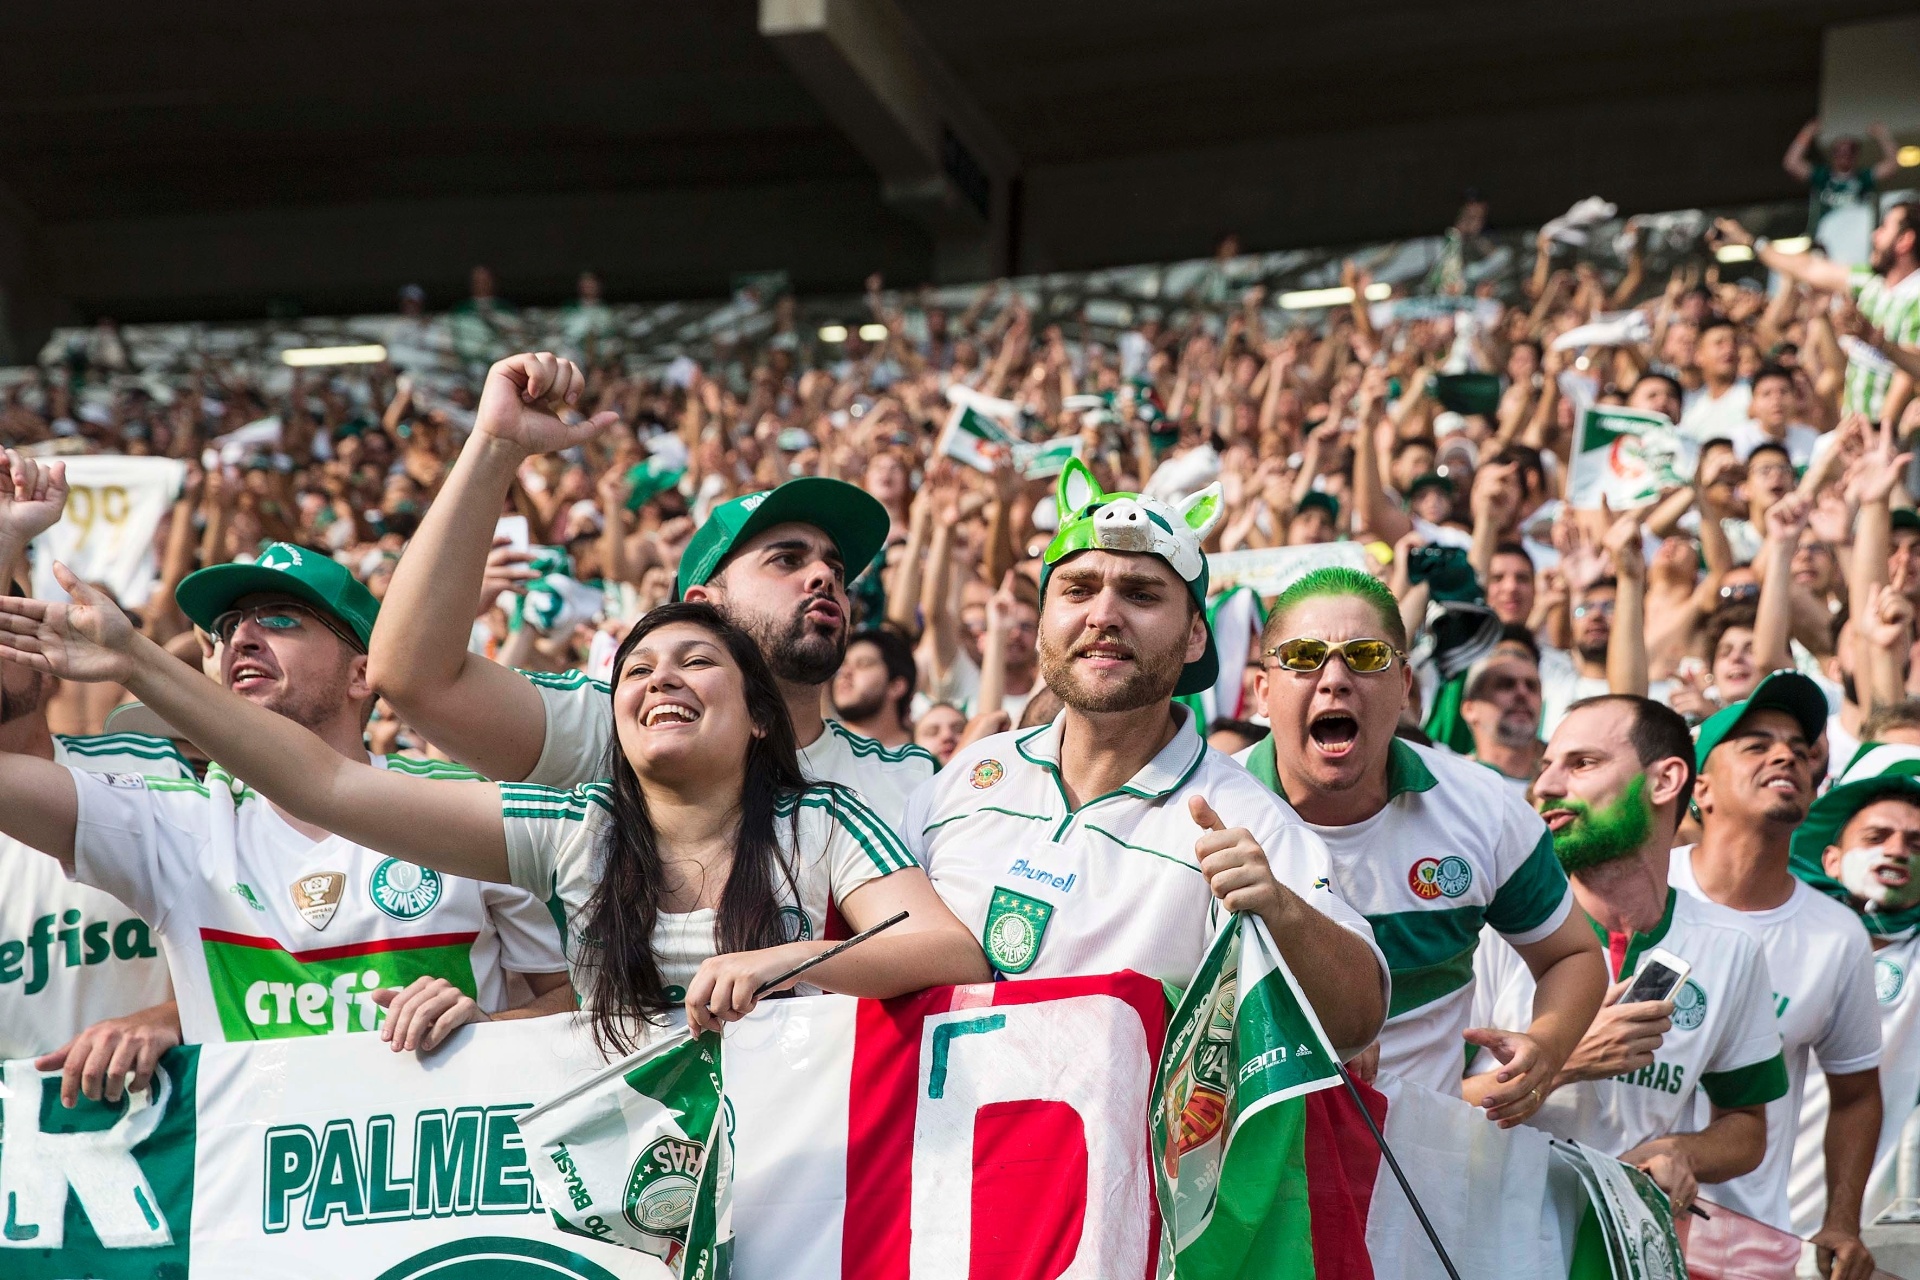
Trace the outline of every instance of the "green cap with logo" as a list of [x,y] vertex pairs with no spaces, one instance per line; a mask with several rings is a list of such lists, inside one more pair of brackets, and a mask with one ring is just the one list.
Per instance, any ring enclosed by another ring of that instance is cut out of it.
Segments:
[[212,566],[188,575],[177,587],[176,600],[183,613],[198,627],[210,631],[214,619],[233,608],[237,600],[252,594],[282,594],[304,602],[331,615],[357,637],[363,650],[369,643],[379,606],[373,595],[347,569],[329,556],[284,542],[267,543],[252,564],[235,563]]
[[[1843,829],[1860,810],[1883,799],[1903,799],[1920,807],[1920,748],[1897,744],[1865,743],[1837,778],[1832,788],[1814,801],[1804,822],[1794,831],[1790,846],[1790,868],[1797,877],[1822,892],[1852,906],[1852,898],[1844,886],[1825,872],[1824,850],[1839,844]],[[1920,905],[1892,912],[1868,911],[1859,915],[1870,934],[1886,936],[1902,933],[1920,923]]]
[[749,494],[717,506],[691,538],[682,557],[676,581],[676,599],[683,598],[689,588],[709,582],[735,547],[766,529],[791,521],[810,525],[827,534],[841,554],[847,581],[851,581],[874,559],[884,545],[891,522],[885,507],[865,491],[837,479],[801,476],[771,490]]
[[1810,746],[1825,731],[1829,713],[1826,697],[1814,680],[1797,672],[1777,671],[1762,680],[1745,701],[1732,704],[1702,722],[1696,733],[1696,768],[1703,769],[1712,750],[1731,734],[1751,711],[1779,710],[1796,720]]

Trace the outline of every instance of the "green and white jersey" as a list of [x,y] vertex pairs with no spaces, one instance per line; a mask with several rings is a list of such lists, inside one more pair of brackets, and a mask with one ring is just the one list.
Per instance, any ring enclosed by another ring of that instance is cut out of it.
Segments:
[[[188,1042],[264,1039],[373,1030],[386,1013],[370,999],[374,991],[430,976],[444,978],[492,1013],[508,1006],[506,973],[554,973],[566,969],[556,926],[543,901],[518,888],[443,875],[331,835],[316,842],[289,825],[264,798],[215,764],[204,784],[120,774],[96,776],[73,769],[79,799],[75,847],[76,879],[111,893],[151,920],[172,973],[184,1036]],[[473,780],[475,775],[456,766],[375,755],[373,765],[435,778]]]
[[[523,672],[539,692],[545,709],[545,736],[541,757],[524,782],[567,791],[605,778],[606,752],[614,734],[610,686],[576,671],[558,675]],[[888,825],[898,831],[907,796],[940,768],[932,754],[915,745],[889,749],[829,718],[820,737],[798,751],[802,768],[811,780],[847,787]]]
[[[37,1055],[62,1046],[88,1026],[172,999],[168,970],[146,921],[132,909],[101,890],[68,880],[57,860],[5,836],[0,836],[0,981],[0,1060]],[[54,762],[98,773],[150,773],[169,778],[193,778],[191,768],[169,740],[140,734],[119,733],[85,737],[53,735]]]
[[[1767,959],[1789,1085],[1787,1093],[1767,1106],[1767,1152],[1757,1170],[1718,1186],[1709,1199],[1782,1230],[1791,1229],[1789,1181],[1810,1054],[1817,1059],[1821,1073],[1848,1074],[1876,1067],[1881,1055],[1879,1016],[1874,996],[1871,950],[1866,933],[1848,908],[1797,880],[1786,904],[1768,911],[1735,911],[1733,915],[1758,938]],[[1683,893],[1704,900],[1693,873],[1692,846],[1682,846],[1671,854],[1670,883]],[[1705,1111],[1697,1112],[1695,1128],[1705,1125]]]
[[[1863,316],[1877,327],[1890,342],[1905,346],[1920,345],[1920,270],[1891,285],[1866,266],[1854,267],[1848,285]],[[1862,413],[1877,424],[1895,373],[1895,366],[1878,353],[1858,346],[1848,339],[1849,359],[1844,382],[1844,408]]]
[[[1610,1079],[1578,1082],[1555,1090],[1527,1124],[1616,1157],[1666,1134],[1699,1131],[1709,1104],[1725,1107],[1753,1106],[1783,1098],[1789,1085],[1773,1008],[1767,961],[1758,942],[1734,911],[1669,888],[1664,916],[1653,931],[1628,938],[1622,955],[1607,947],[1613,981],[1632,976],[1646,950],[1657,946],[1690,962],[1691,974],[1676,994],[1672,1028],[1663,1039],[1652,1064]],[[1474,962],[1482,989],[1476,996],[1477,1022],[1508,1029],[1523,1029],[1531,1022],[1535,985],[1525,961],[1510,947],[1491,937]],[[1469,1070],[1472,1075],[1496,1068],[1498,1061],[1481,1049]],[[1728,1184],[1721,1183],[1706,1194],[1718,1204]],[[1609,938],[1595,925],[1605,948]]]
[[[1438,1092],[1458,1095],[1463,1033],[1468,1028],[1473,998],[1475,952],[1486,924],[1517,946],[1539,941],[1561,927],[1572,908],[1572,895],[1545,824],[1496,773],[1462,756],[1393,739],[1387,761],[1389,801],[1379,813],[1359,823],[1338,827],[1304,824],[1324,841],[1330,853],[1334,882],[1342,897],[1366,916],[1393,972],[1390,1017],[1380,1036],[1380,1068]],[[1282,799],[1271,736],[1236,756]]]
[[[1920,1099],[1920,933],[1914,933],[1873,951],[1874,988],[1883,1046],[1879,1075],[1883,1114],[1872,1168],[1863,1199],[1861,1223],[1870,1223],[1899,1197],[1896,1157],[1900,1136]],[[1823,1073],[1813,1073],[1805,1085],[1789,1183],[1792,1222],[1795,1233],[1807,1238],[1822,1227],[1827,1204],[1824,1141],[1831,1101]]]
[[[843,787],[815,786],[783,799],[776,808],[776,833],[798,892],[797,899],[779,873],[774,878],[789,939],[821,939],[838,930],[838,904],[866,883],[917,865],[900,838],[867,806]],[[582,937],[582,916],[601,878],[605,833],[613,820],[610,783],[594,782],[566,791],[530,784],[499,784],[511,882],[544,897],[551,893],[563,909],[570,940]],[[714,909],[660,914],[652,945],[670,999],[680,999],[701,963],[717,953]],[[574,986],[583,1001],[591,1001],[593,959],[590,950],[577,944],[568,947]]]
[[946,768],[912,795],[907,808],[907,840],[945,902],[979,939],[998,973],[1032,978],[1100,974],[1130,969],[1180,988],[1188,984],[1226,916],[1193,852],[1203,830],[1191,819],[1189,796],[1205,796],[1228,827],[1245,827],[1259,842],[1277,879],[1313,907],[1374,945],[1365,921],[1332,890],[1325,848],[1243,769],[1187,728],[1192,712],[1175,703],[1184,726],[1139,773],[1117,790],[1070,807],[1058,770],[1063,722],[991,736],[955,753]]

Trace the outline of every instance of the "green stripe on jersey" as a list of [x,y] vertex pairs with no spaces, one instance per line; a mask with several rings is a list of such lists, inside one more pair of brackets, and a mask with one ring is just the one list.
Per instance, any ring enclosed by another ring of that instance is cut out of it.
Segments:
[[1565,899],[1569,886],[1566,875],[1554,853],[1551,833],[1543,829],[1539,841],[1525,862],[1499,887],[1485,913],[1486,922],[1502,934],[1523,935],[1544,925]]
[[414,776],[445,780],[484,780],[483,775],[454,762],[424,759],[394,754],[386,757],[387,769]]
[[897,834],[849,790],[841,786],[825,785],[780,798],[776,803],[776,816],[786,817],[801,808],[824,808],[833,819],[862,849],[883,875],[919,865]]
[[55,735],[56,739],[69,754],[86,758],[119,755],[124,755],[174,766],[182,776],[192,777],[193,771],[190,764],[171,740],[148,734],[120,733],[81,736]]
[[991,812],[1025,820],[1046,823],[1054,820],[1049,816],[1024,813],[992,805],[984,805],[975,809],[948,817],[929,824],[923,828],[923,836],[951,823]]
[[912,760],[925,762],[934,772],[940,768],[938,760],[930,752],[916,744],[909,743],[897,748],[888,748],[876,740],[853,732],[838,722],[828,718],[825,722],[826,727],[848,743],[849,747],[856,755],[873,756],[890,763],[900,763]]
[[1410,972],[1451,960],[1463,951],[1471,954],[1481,930],[1485,908],[1476,905],[1376,914],[1366,916],[1398,989],[1400,972]]
[[515,670],[535,685],[563,691],[571,691],[590,687],[603,694],[610,694],[610,685],[605,682],[591,679],[582,671],[574,670],[558,674],[530,671],[516,668]]
[[1776,1054],[1766,1060],[1728,1071],[1703,1073],[1699,1078],[1700,1086],[1713,1104],[1725,1108],[1734,1108],[1761,1105],[1785,1096],[1789,1088],[1789,1079],[1782,1054]]
[[204,798],[210,795],[209,789],[206,785],[187,779],[174,779],[148,775],[144,780],[149,791],[162,792],[193,792]]
[[1473,981],[1473,957],[1478,938],[1461,953],[1429,965],[1404,970],[1392,969],[1392,992],[1388,1015],[1391,1019],[1433,1003],[1461,989]]
[[612,809],[610,791],[606,784],[592,783],[570,790],[563,790],[527,783],[499,783],[503,817],[513,818],[585,821],[591,807],[596,805],[610,813]]

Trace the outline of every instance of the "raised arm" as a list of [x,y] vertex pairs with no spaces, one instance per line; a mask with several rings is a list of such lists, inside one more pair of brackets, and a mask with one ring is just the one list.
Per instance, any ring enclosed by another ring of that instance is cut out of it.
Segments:
[[1758,260],[1769,269],[1818,289],[1830,292],[1841,292],[1847,289],[1850,279],[1850,269],[1844,265],[1810,253],[1786,254],[1770,245],[1760,245],[1755,236],[1733,219],[1717,219],[1707,238],[1710,246],[1716,249],[1723,245],[1742,245],[1752,247]]
[[1647,650],[1645,637],[1644,606],[1646,583],[1646,565],[1643,551],[1641,518],[1632,512],[1617,518],[1603,540],[1614,561],[1616,577],[1616,606],[1607,658],[1609,692],[1645,697],[1649,687]]
[[1761,674],[1790,668],[1793,664],[1789,644],[1791,627],[1793,582],[1791,567],[1800,533],[1806,526],[1812,503],[1798,493],[1791,493],[1768,509],[1764,518],[1765,542],[1761,557],[1761,580],[1754,634],[1754,664]]
[[1801,183],[1810,182],[1813,168],[1807,158],[1807,153],[1818,135],[1821,122],[1816,118],[1807,122],[1794,137],[1782,161],[1784,170]]
[[410,724],[449,755],[490,777],[519,780],[537,765],[545,738],[545,715],[538,691],[516,672],[468,652],[469,629],[499,514],[521,462],[530,455],[577,445],[611,424],[617,416],[609,411],[569,425],[558,418],[581,395],[585,376],[569,361],[543,353],[515,355],[495,364],[488,373],[473,432],[396,569],[370,642],[369,679]]
[[[0,657],[74,681],[121,683],[216,760],[293,816],[394,856],[467,878],[506,882],[509,876],[496,784],[430,780],[349,760],[307,729],[221,688],[135,630],[109,598],[56,565],[55,576],[72,597],[71,603],[0,597]],[[71,860],[76,804],[71,776],[63,766],[9,755],[0,771],[0,825],[25,842]]]

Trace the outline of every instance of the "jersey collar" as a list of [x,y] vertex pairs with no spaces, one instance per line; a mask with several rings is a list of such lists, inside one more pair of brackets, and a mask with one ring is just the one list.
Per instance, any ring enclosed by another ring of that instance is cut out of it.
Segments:
[[[1629,937],[1623,958],[1613,980],[1618,981],[1635,972],[1638,960],[1645,951],[1660,944],[1671,929],[1677,898],[1677,891],[1669,886],[1662,917],[1649,933],[1635,933]],[[1589,915],[1588,920],[1605,953],[1610,950],[1610,936],[1604,927]]]
[[[1123,786],[1097,799],[1124,794],[1147,800],[1158,800],[1174,793],[1193,775],[1207,751],[1207,744],[1191,726],[1193,711],[1181,703],[1172,702],[1172,710],[1181,723],[1169,743]],[[1060,788],[1064,803],[1065,791],[1059,772],[1060,744],[1065,712],[1052,723],[1039,727],[1016,739],[1016,749],[1023,758],[1051,774]]]
[[[1388,802],[1407,792],[1423,793],[1437,786],[1437,780],[1415,749],[1397,736],[1390,741],[1387,763]],[[1288,799],[1278,777],[1273,737],[1271,733],[1254,746],[1244,764],[1252,775],[1284,800]]]

